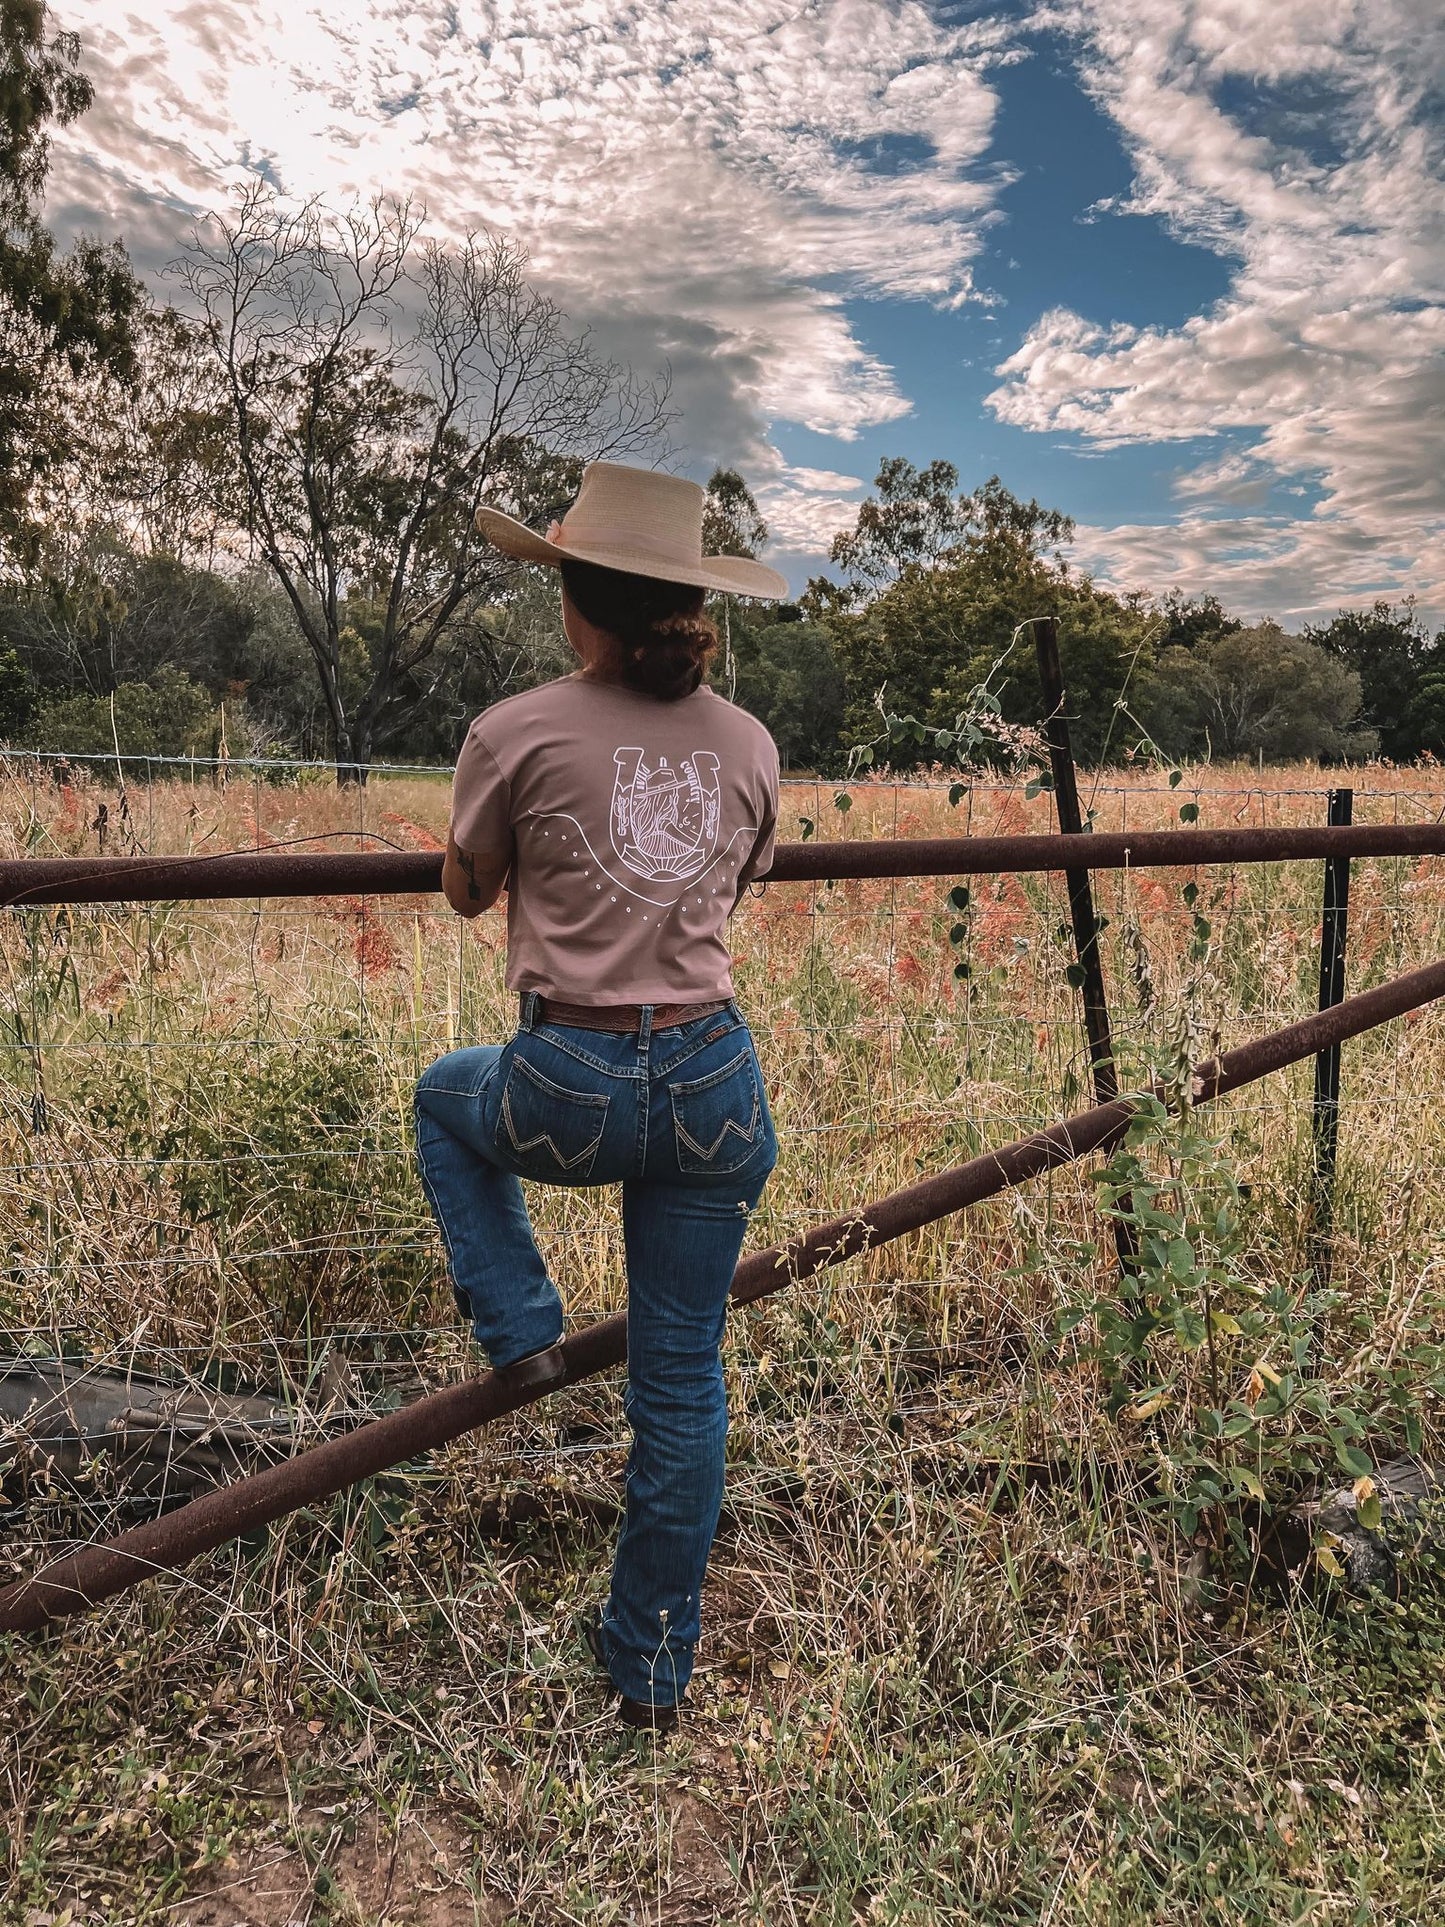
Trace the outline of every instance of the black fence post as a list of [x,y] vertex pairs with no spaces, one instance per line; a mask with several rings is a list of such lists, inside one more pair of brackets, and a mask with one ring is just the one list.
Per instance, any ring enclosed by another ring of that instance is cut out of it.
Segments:
[[[1312,1269],[1318,1284],[1327,1284],[1331,1275],[1334,1189],[1339,1131],[1341,1049],[1338,1042],[1321,1050],[1316,1057],[1312,1123],[1313,1151],[1313,1191],[1310,1240]],[[1324,1011],[1341,1003],[1345,994],[1349,894],[1351,861],[1347,855],[1330,856],[1325,862],[1321,929],[1318,1009]],[[1352,823],[1353,788],[1330,790],[1328,820],[1331,827],[1348,826]]]
[[[1070,868],[1065,874],[1095,1098],[1100,1105],[1114,1100],[1119,1093],[1099,941],[1099,927],[1093,903],[1089,870]],[[1058,824],[1062,834],[1082,834],[1086,827],[1079,803],[1076,772],[1064,706],[1065,692],[1059,651],[1057,619],[1049,617],[1034,622],[1037,659],[1044,704],[1043,732],[1048,746]],[[1114,1219],[1116,1249],[1122,1266],[1131,1271],[1137,1263],[1137,1247],[1132,1224],[1125,1218]],[[1129,1199],[1120,1199],[1120,1209],[1129,1211]]]

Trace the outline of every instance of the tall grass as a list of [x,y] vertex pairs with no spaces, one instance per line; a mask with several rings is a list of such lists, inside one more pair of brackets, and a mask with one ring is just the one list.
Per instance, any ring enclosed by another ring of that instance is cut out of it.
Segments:
[[[9,1901],[96,1920],[1067,1921],[1430,1919],[1441,1882],[1435,1796],[1442,1615],[1426,1560],[1403,1606],[1336,1610],[1201,1584],[1198,1554],[1162,1518],[1149,1428],[1108,1416],[1092,1369],[1056,1332],[1064,1295],[1114,1286],[1090,1171],[1072,1169],[817,1278],[794,1296],[733,1320],[726,1351],[735,1420],[728,1507],[713,1564],[693,1720],[664,1748],[616,1736],[572,1632],[576,1612],[603,1591],[624,1439],[616,1384],[588,1385],[415,1469],[11,1651]],[[0,948],[4,1272],[0,1318],[26,1340],[219,1380],[311,1386],[338,1332],[356,1382],[388,1395],[371,1361],[405,1352],[427,1382],[470,1368],[410,1159],[410,1086],[437,1050],[507,1032],[500,921],[464,928],[429,898],[7,912]],[[783,1148],[755,1233],[767,1243],[1089,1101],[1058,878],[977,879],[961,913],[941,880],[767,887],[735,919],[740,995],[758,1034]],[[1399,1448],[1398,1380],[1418,1364],[1415,1418],[1433,1447],[1442,1254],[1439,1091],[1445,1021],[1432,1011],[1347,1046],[1328,1382],[1369,1412],[1378,1453]],[[1168,1046],[1238,1042],[1313,1007],[1320,866],[1101,875],[1105,952],[1126,1085]],[[361,793],[230,776],[129,785],[76,768],[0,779],[0,853],[84,854],[124,847],[196,851],[364,836],[432,848],[445,831],[446,786],[420,776],[378,778]],[[1244,1260],[1262,1278],[1304,1271],[1308,1066],[1219,1107],[1220,1156],[1249,1189]],[[980,784],[951,810],[945,785],[789,788],[781,833],[853,837],[1049,829],[1050,799]],[[1203,826],[1324,820],[1319,772],[1202,770],[1173,792],[1154,775],[1108,776],[1092,797],[1099,827],[1169,827],[1192,800]],[[1356,863],[1348,966],[1353,990],[1443,953],[1445,909],[1435,862]],[[539,1230],[577,1322],[622,1302],[620,1228],[608,1193],[535,1193]],[[92,1504],[17,1509],[6,1559],[21,1570],[57,1535],[100,1529],[111,1499],[99,1474]],[[1356,820],[1437,815],[1438,773],[1358,773]]]

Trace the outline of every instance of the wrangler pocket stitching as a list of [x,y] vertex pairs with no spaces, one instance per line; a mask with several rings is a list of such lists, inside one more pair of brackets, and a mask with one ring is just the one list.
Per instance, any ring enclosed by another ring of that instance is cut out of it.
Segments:
[[[762,1109],[751,1052],[745,1049],[718,1069],[699,1079],[674,1084],[669,1092],[681,1168],[723,1174],[744,1165],[758,1142],[762,1119]],[[725,1115],[711,1143],[705,1145],[684,1121],[688,1108],[688,1100],[737,1078],[740,1071],[746,1071],[752,1101],[751,1114],[746,1128],[733,1116]],[[719,1154],[730,1133],[742,1141],[743,1152],[729,1162],[722,1161]]]
[[[585,1176],[590,1168],[602,1139],[610,1099],[604,1094],[573,1091],[550,1080],[523,1059],[515,1058],[511,1066],[502,1099],[500,1116],[513,1149],[520,1159],[544,1146],[558,1170]],[[543,1129],[523,1137],[514,1113],[512,1099],[519,1072],[525,1082],[532,1085],[543,1099],[598,1113],[595,1135],[571,1156],[565,1154],[550,1130]]]

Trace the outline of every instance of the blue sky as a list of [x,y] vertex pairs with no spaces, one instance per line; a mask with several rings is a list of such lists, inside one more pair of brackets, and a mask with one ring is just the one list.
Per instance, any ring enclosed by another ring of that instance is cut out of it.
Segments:
[[1445,10],[1412,0],[1049,0],[1038,6],[931,5],[919,0],[184,0],[61,0],[56,15],[80,32],[98,106],[57,143],[51,214],[59,226],[121,233],[157,284],[187,229],[259,175],[286,197],[418,194],[441,237],[489,224],[527,245],[535,279],[638,369],[672,364],[677,465],[700,476],[720,460],[748,475],[776,532],[774,559],[801,584],[888,454],[953,460],[967,486],[990,474],[1076,517],[1078,562],[1117,586],[1216,592],[1243,613],[1301,621],[1374,596],[1410,594],[1445,619]]
[[[999,361],[1016,346],[1025,326],[1053,307],[1065,306],[1103,322],[1175,327],[1226,295],[1230,265],[1215,252],[1174,237],[1160,218],[1098,210],[1103,202],[1127,200],[1133,173],[1118,131],[1083,88],[1065,46],[1052,34],[1026,37],[1027,57],[995,76],[999,105],[990,154],[1005,178],[975,271],[984,299],[952,312],[898,300],[858,300],[847,306],[851,326],[867,348],[897,370],[905,388],[919,403],[914,414],[860,437],[855,458],[871,477],[881,456],[902,453],[919,464],[941,455],[956,463],[966,486],[997,472],[1013,490],[1094,522],[1154,518],[1176,472],[1208,454],[1211,437],[1161,449],[1147,444],[1098,453],[1081,438],[1032,432],[1001,422],[986,405]],[[785,427],[778,436],[785,454],[800,462],[823,464],[834,458],[825,438]]]

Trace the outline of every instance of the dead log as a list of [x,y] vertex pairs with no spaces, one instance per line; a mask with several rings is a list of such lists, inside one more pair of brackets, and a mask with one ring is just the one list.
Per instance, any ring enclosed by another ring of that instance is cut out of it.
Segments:
[[[281,1399],[223,1393],[192,1383],[170,1384],[148,1374],[97,1367],[83,1360],[13,1357],[0,1358],[0,1480],[10,1501],[57,1491],[93,1491],[97,1477],[132,1496],[160,1501],[187,1497],[225,1483],[242,1471],[288,1457],[297,1449],[304,1415]],[[336,1429],[334,1402],[330,1414],[305,1416],[305,1431]]]

